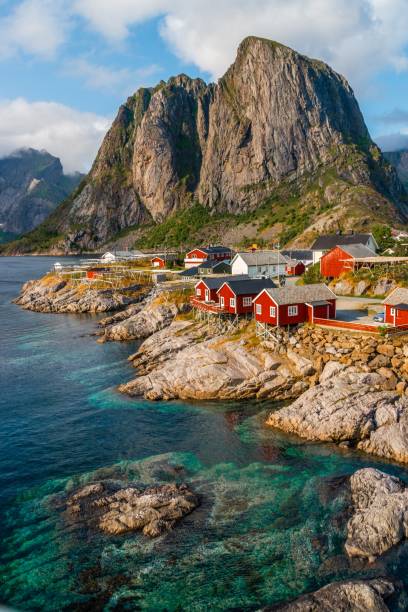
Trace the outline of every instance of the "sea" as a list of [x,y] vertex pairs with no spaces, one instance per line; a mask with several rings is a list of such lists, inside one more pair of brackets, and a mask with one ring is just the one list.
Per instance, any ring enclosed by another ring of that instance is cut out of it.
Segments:
[[[408,580],[408,547],[405,542],[371,564],[348,559],[343,550],[350,504],[345,478],[359,468],[373,466],[398,476],[408,483],[408,473],[403,467],[329,444],[310,444],[264,426],[267,413],[280,407],[272,402],[189,403],[183,402],[151,402],[118,394],[117,386],[137,375],[126,358],[137,349],[137,342],[97,344],[95,334],[99,316],[37,313],[26,311],[12,303],[24,281],[39,277],[51,268],[56,257],[2,257],[0,267],[0,603],[11,610],[146,610],[157,611],[258,610],[284,602],[336,580],[390,576],[404,585]],[[65,497],[82,485],[102,479],[113,479],[124,483],[137,481],[142,486],[175,481],[186,482],[200,496],[201,506],[177,525],[171,533],[152,540],[137,532],[113,537],[66,518]],[[398,595],[389,604],[392,610],[408,609],[407,599]]]

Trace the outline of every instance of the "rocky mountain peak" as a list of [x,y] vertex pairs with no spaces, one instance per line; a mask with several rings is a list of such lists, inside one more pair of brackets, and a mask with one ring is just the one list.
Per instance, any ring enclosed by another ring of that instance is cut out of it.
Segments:
[[[70,204],[65,206],[63,214],[49,220],[47,231],[66,236],[65,248],[95,248],[126,228],[138,228],[139,236],[147,225],[158,224],[198,203],[213,215],[249,215],[262,208],[264,216],[263,226],[297,222],[301,232],[325,210],[335,207],[339,212],[327,219],[338,229],[340,215],[349,223],[364,225],[375,218],[405,216],[406,196],[394,170],[385,161],[370,137],[353,91],[345,79],[321,61],[308,58],[277,42],[250,35],[239,45],[236,59],[218,83],[208,85],[200,79],[193,79],[184,74],[173,77],[153,88],[141,88],[122,105],[102,144],[86,183]],[[300,208],[287,217],[275,208],[296,197]],[[351,218],[346,209],[361,215],[358,221]]]

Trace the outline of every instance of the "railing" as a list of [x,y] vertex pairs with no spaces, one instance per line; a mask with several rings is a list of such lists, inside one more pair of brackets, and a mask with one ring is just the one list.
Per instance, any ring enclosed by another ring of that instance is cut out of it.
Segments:
[[341,320],[333,319],[329,319],[317,318],[315,317],[313,321],[316,325],[327,327],[333,327],[343,329],[347,329],[356,331],[372,333],[377,334],[384,333],[394,333],[398,328],[379,326],[350,322]]
[[214,302],[204,302],[193,296],[191,297],[190,298],[190,302],[193,307],[206,312],[219,313],[225,312],[224,311],[224,309],[218,304]]

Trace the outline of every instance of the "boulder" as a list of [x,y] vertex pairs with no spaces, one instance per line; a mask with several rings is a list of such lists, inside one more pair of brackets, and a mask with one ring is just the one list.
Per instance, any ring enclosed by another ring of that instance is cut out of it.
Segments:
[[290,603],[272,608],[266,608],[263,610],[287,612],[387,612],[388,608],[384,601],[395,592],[395,588],[393,584],[390,580],[381,578],[370,580],[351,580],[329,584],[314,592],[302,596]]
[[286,354],[288,359],[290,360],[301,375],[306,376],[312,375],[316,371],[311,361],[305,357],[302,356],[296,353],[291,349],[288,348]]
[[364,468],[354,473],[350,479],[353,508],[353,514],[347,525],[347,540],[345,546],[347,554],[352,557],[363,557],[371,561],[408,536],[408,487],[399,479],[372,468]]

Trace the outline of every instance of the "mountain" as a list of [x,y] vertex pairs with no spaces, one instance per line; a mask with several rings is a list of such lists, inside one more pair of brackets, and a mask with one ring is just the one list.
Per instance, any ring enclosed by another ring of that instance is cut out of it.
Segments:
[[71,176],[64,175],[60,160],[45,151],[39,151],[31,148],[20,150],[0,160],[0,228],[3,239],[9,239],[13,236],[30,231],[41,223],[56,207],[80,182],[82,175],[78,173]]
[[321,61],[310,59],[279,43],[250,36],[239,45],[236,60],[216,85],[180,75],[149,89],[141,88],[122,105],[102,144],[89,174],[75,193],[36,231],[24,238],[14,247],[18,250],[60,249],[64,251],[95,250],[127,233],[140,245],[191,243],[197,240],[218,240],[231,243],[252,239],[308,244],[319,231],[334,229],[364,229],[375,221],[405,221],[408,213],[407,196],[395,172],[371,139],[353,92],[346,80]]
[[383,154],[386,159],[395,167],[398,175],[405,188],[408,189],[408,150],[406,149],[392,152],[384,152]]

